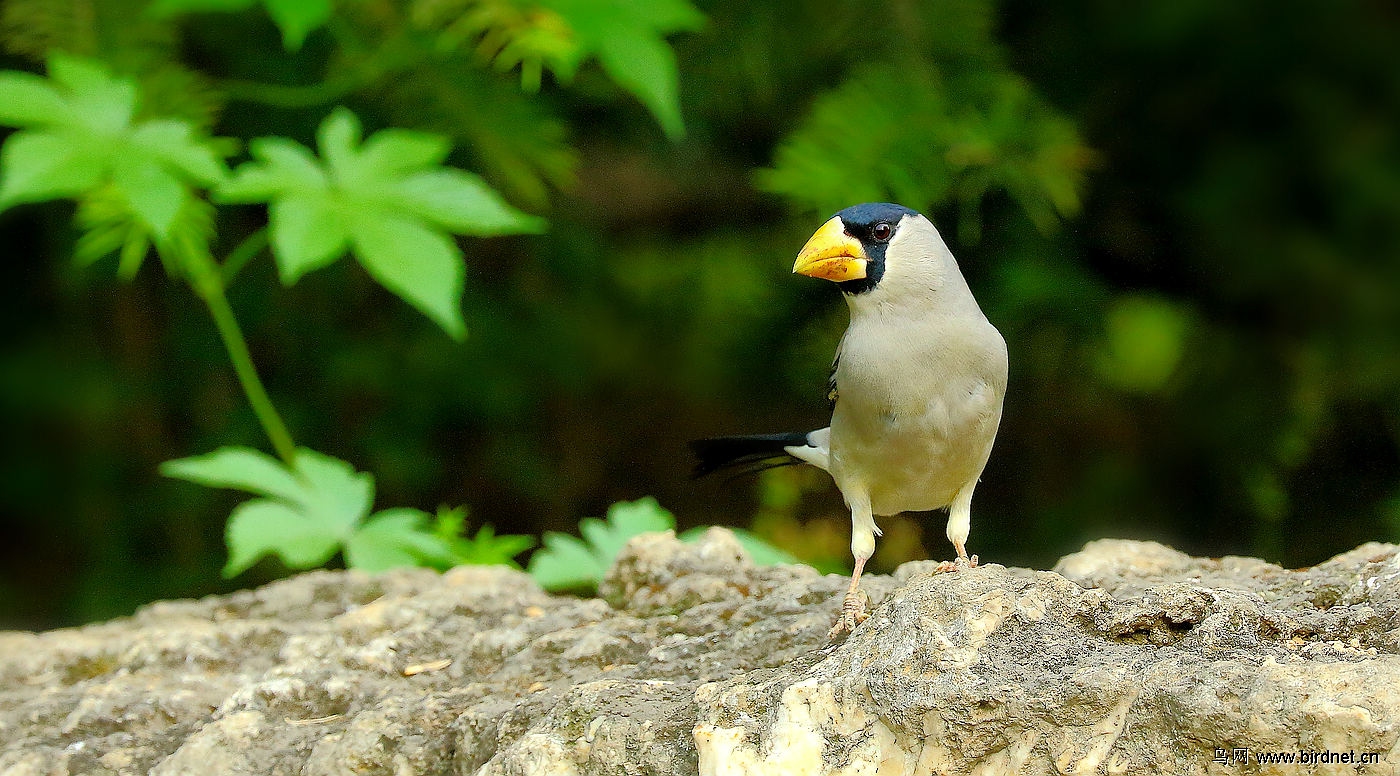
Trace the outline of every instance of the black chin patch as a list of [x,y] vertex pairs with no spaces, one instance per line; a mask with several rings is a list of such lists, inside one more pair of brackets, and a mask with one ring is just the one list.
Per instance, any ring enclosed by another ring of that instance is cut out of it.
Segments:
[[860,241],[867,255],[866,278],[844,281],[837,284],[844,294],[864,294],[877,286],[884,273],[888,241],[876,241],[871,233],[875,224],[885,222],[898,229],[902,219],[909,215],[918,216],[917,212],[909,208],[891,203],[866,203],[846,208],[835,215],[842,220],[846,233]]
[[865,278],[843,281],[836,284],[844,294],[858,294],[865,293],[875,288],[884,274],[887,243],[875,243],[862,239],[862,243],[867,256],[866,273]]

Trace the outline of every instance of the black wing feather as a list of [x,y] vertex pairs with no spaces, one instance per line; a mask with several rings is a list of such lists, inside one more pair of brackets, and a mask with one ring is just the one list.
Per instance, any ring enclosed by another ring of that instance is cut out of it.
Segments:
[[839,396],[839,391],[837,383],[837,372],[840,362],[842,350],[844,343],[844,334],[842,339],[838,344],[828,377],[826,396],[833,411]]

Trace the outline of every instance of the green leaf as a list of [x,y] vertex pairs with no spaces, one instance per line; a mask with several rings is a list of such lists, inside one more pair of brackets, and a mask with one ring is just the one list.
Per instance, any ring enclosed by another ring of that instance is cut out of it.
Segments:
[[156,246],[158,255],[168,274],[174,278],[186,278],[189,273],[182,257],[206,253],[213,233],[214,208],[206,200],[185,196],[166,235],[161,237],[154,236],[144,220],[135,214],[126,195],[109,182],[84,194],[79,198],[75,221],[87,232],[79,241],[74,257],[81,263],[90,263],[121,246],[122,258],[117,274],[124,279],[134,276],[152,243]]
[[580,531],[597,556],[609,566],[631,538],[645,533],[666,531],[675,528],[674,516],[658,504],[654,498],[646,497],[633,502],[619,502],[609,508],[606,520],[586,518],[580,522]]
[[115,186],[125,197],[132,211],[158,240],[167,236],[187,196],[187,189],[177,177],[152,158],[133,155],[116,159],[112,169],[112,179]]
[[238,489],[295,503],[300,501],[303,483],[278,460],[260,451],[251,448],[226,446],[204,455],[173,460],[162,463],[158,469],[162,475],[210,487]]
[[397,177],[427,167],[436,167],[446,159],[451,149],[451,143],[446,137],[426,132],[394,128],[389,128],[376,133],[366,140],[361,148],[356,166],[367,176],[375,178],[388,178]]
[[513,201],[539,210],[549,205],[551,188],[570,188],[576,183],[577,151],[569,144],[566,124],[541,100],[528,98],[504,80],[474,64],[469,57],[438,58],[413,70],[386,95],[398,112],[416,116],[423,127],[448,134],[457,142],[473,150],[473,158],[480,160],[482,174]]
[[73,118],[68,105],[46,79],[29,73],[5,71],[0,73],[0,125],[17,126],[37,126],[70,123]]
[[603,579],[608,567],[607,563],[595,556],[584,542],[576,537],[556,532],[545,532],[543,539],[543,547],[531,556],[528,566],[528,572],[544,589],[552,591],[573,590],[594,587]]
[[12,135],[0,150],[0,210],[22,202],[35,202],[61,197],[75,196],[98,185],[106,172],[107,162],[71,138],[47,132],[21,131]]
[[[231,516],[226,536],[230,553],[226,574],[238,574],[269,552],[279,555],[290,568],[306,568],[323,564],[340,546],[348,546],[371,507],[374,487],[372,478],[343,461],[301,447],[297,452],[295,470],[257,451],[246,448],[222,448],[209,455],[166,462],[160,469],[165,475],[209,486],[241,489],[270,496],[241,504]],[[385,526],[361,542],[360,552],[375,552],[374,537],[389,529]],[[396,516],[390,525],[402,523],[402,518]]]
[[360,142],[362,131],[360,122],[353,112],[343,107],[338,107],[322,122],[317,131],[317,148],[340,184],[352,186],[364,183],[358,178],[359,168],[356,147]]
[[308,34],[326,23],[332,16],[333,8],[331,0],[262,0],[269,14],[283,34],[284,49],[294,51],[299,50]]
[[286,138],[272,137],[253,140],[249,146],[251,154],[258,161],[243,164],[214,192],[216,201],[231,203],[265,202],[280,196],[307,191],[325,191],[327,186],[326,175],[313,154],[303,146]]
[[115,77],[101,63],[56,53],[48,60],[48,69],[51,79],[67,89],[74,119],[97,134],[119,135],[130,126],[137,104],[137,91],[134,83],[128,79]]
[[457,340],[465,337],[465,324],[459,307],[465,280],[464,258],[448,233],[488,235],[540,230],[544,222],[512,208],[481,180],[463,171],[436,166],[447,153],[448,143],[436,135],[405,130],[384,130],[361,143],[361,123],[348,109],[338,108],[323,121],[317,133],[320,161],[301,145],[279,138],[258,139],[249,144],[254,160],[240,166],[214,193],[219,200],[229,202],[270,202],[273,251],[284,283],[293,283],[307,271],[329,264],[343,253],[347,240],[360,264],[382,285],[424,313]]
[[654,115],[668,138],[678,141],[684,137],[685,131],[679,103],[679,73],[674,54],[664,40],[641,31],[626,30],[599,39],[597,56],[602,67],[615,82],[635,95]]
[[601,581],[616,556],[631,538],[644,533],[669,530],[674,527],[674,517],[651,497],[632,502],[620,502],[611,506],[606,519],[586,518],[579,523],[584,540],[556,532],[545,533],[543,548],[532,555],[527,569],[541,586],[548,590],[571,590],[595,587]]
[[136,276],[151,246],[150,241],[141,229],[129,229],[122,246],[118,268],[118,277],[124,280],[130,280]]
[[373,478],[369,474],[359,473],[347,462],[304,448],[298,448],[296,471],[304,483],[297,502],[307,516],[328,526],[342,537],[348,536],[352,528],[368,514],[372,505],[374,490]]
[[310,520],[287,504],[257,498],[234,508],[226,528],[226,540],[231,553],[223,572],[225,577],[232,577],[244,571],[265,555],[277,554],[289,568],[310,568],[322,565],[334,555],[340,544],[339,537],[323,525]]
[[464,287],[465,269],[460,252],[449,238],[415,220],[384,216],[360,220],[350,225],[352,244],[364,267],[379,283],[411,304],[437,323],[452,337],[459,340],[465,338],[465,324],[460,308],[460,300]]
[[547,224],[543,219],[528,215],[512,207],[496,192],[477,176],[455,169],[435,169],[407,176],[393,188],[393,201],[407,212],[415,213],[438,226],[458,234],[481,236],[542,232]]
[[434,518],[434,530],[437,535],[445,540],[449,540],[460,537],[466,527],[467,509],[466,505],[450,508],[445,505],[440,505]]
[[491,524],[483,524],[472,538],[463,536],[466,525],[466,507],[450,508],[440,506],[434,522],[433,534],[442,541],[447,551],[442,557],[424,558],[432,565],[445,569],[457,565],[505,565],[515,568],[520,568],[513,558],[536,545],[536,540],[532,536],[516,535],[496,535]]
[[423,565],[424,560],[440,558],[450,552],[445,542],[428,530],[429,516],[420,510],[405,508],[397,508],[376,513],[352,535],[345,545],[346,562],[349,567],[374,573],[398,567]]
[[520,568],[513,558],[534,547],[537,543],[534,537],[525,535],[496,535],[493,526],[486,524],[479,528],[476,534],[469,538],[458,538],[450,544],[454,563],[460,565],[507,565],[514,568]]
[[[140,98],[133,80],[115,76],[101,63],[56,53],[48,61],[48,80],[24,73],[0,72],[0,121],[31,127],[11,135],[0,152],[0,210],[17,203],[68,197],[80,200],[80,213],[88,202],[99,202],[100,217],[87,219],[101,235],[80,243],[82,256],[89,259],[123,246],[119,274],[128,278],[138,269],[150,243],[169,248],[175,231],[181,234],[180,242],[198,236],[199,229],[177,228],[177,222],[197,212],[195,188],[212,185],[226,176],[219,142],[198,133],[190,122],[161,117],[137,123],[133,118]],[[174,266],[161,248],[168,267]]]
[[129,243],[128,234],[131,230],[124,225],[101,224],[91,228],[78,239],[74,251],[74,260],[80,266],[87,266],[116,251]]
[[304,194],[293,194],[275,201],[269,206],[272,246],[282,282],[286,285],[292,285],[305,273],[330,264],[345,253],[349,238],[339,212],[327,198]]
[[678,72],[675,57],[664,36],[678,31],[699,29],[705,17],[687,0],[542,0],[537,8],[525,10],[510,3],[486,5],[465,16],[449,9],[435,9],[426,4],[421,17],[428,26],[445,25],[439,45],[456,45],[466,41],[476,41],[477,55],[494,62],[502,72],[520,65],[522,87],[528,90],[538,89],[541,71],[547,68],[562,82],[569,82],[582,61],[595,56],[612,81],[637,98],[653,114],[669,138],[677,139],[685,135],[679,102]]
[[130,135],[132,144],[175,171],[181,173],[187,178],[204,186],[213,186],[227,177],[227,171],[211,143],[196,137],[193,126],[184,120],[156,119],[144,123],[134,128]]
[[1077,189],[1091,158],[1077,136],[1073,123],[1045,103],[1017,75],[999,70],[974,70],[969,74],[947,75],[928,62],[861,65],[838,87],[818,97],[805,121],[778,146],[773,168],[756,174],[758,188],[785,196],[801,207],[826,213],[859,201],[894,201],[926,212],[950,204],[961,207],[960,237],[973,242],[979,233],[980,202],[992,191],[1005,190],[1041,230],[1052,229],[1058,216],[1070,216],[1078,209]]
[[664,37],[675,32],[698,30],[706,19],[688,0],[546,0],[547,5],[558,10],[575,30],[584,50],[597,56],[601,65],[611,78],[634,95],[651,110],[667,133],[674,138],[683,133],[678,102],[678,78],[674,57]]

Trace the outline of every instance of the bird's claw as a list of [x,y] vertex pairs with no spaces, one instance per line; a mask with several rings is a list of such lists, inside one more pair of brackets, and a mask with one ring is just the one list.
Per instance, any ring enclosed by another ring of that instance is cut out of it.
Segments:
[[843,602],[841,614],[829,633],[829,639],[834,641],[850,633],[861,623],[867,619],[868,615],[865,611],[865,598],[863,593],[853,590],[847,594]]
[[979,560],[977,554],[965,557],[959,557],[952,561],[944,561],[939,563],[933,570],[934,574],[948,573],[966,569],[978,568]]

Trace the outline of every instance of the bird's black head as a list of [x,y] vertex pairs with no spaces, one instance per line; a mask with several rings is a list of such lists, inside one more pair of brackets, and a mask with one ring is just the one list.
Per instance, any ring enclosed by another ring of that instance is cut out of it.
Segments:
[[861,294],[869,291],[877,285],[884,274],[886,250],[898,229],[901,221],[906,215],[919,215],[915,210],[893,203],[865,203],[846,208],[835,215],[841,220],[847,234],[860,241],[867,257],[866,274],[864,278],[839,282],[838,286],[846,294]]

